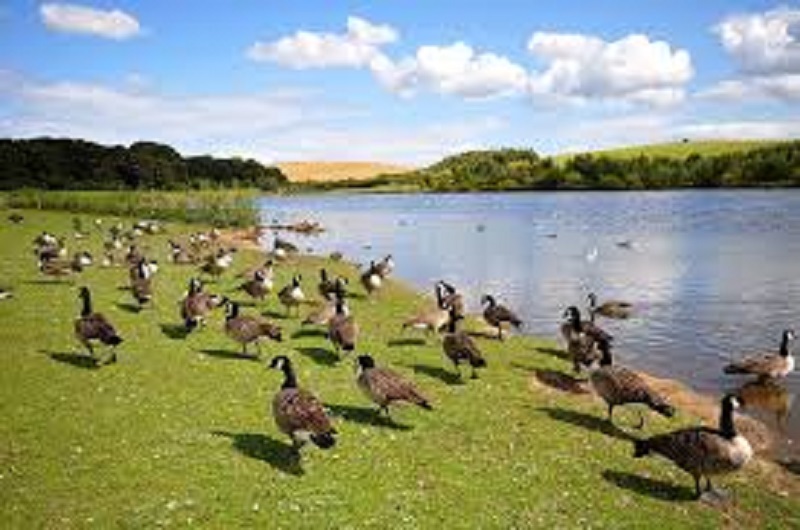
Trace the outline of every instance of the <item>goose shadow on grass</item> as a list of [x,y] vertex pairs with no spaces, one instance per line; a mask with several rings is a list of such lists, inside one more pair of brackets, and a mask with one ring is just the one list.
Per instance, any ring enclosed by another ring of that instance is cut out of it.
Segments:
[[173,340],[183,340],[187,338],[190,332],[183,324],[162,323],[160,326],[161,332],[167,337]]
[[416,373],[420,373],[429,377],[437,379],[449,385],[459,385],[464,384],[463,379],[456,373],[447,370],[440,366],[432,366],[421,364],[413,364],[407,366],[410,368]]
[[125,302],[118,302],[115,304],[118,309],[125,311],[129,313],[136,314],[140,313],[142,308],[136,304]]
[[75,284],[74,280],[43,279],[39,279],[35,280],[32,280],[21,282],[27,285],[50,286],[60,286],[58,285],[67,286],[71,286]]
[[327,349],[319,347],[298,347],[294,349],[306,357],[318,364],[326,366],[333,366],[339,363],[340,359],[335,353]]
[[269,318],[276,319],[285,320],[290,318],[285,311],[279,311],[271,309],[266,309],[261,314]]
[[637,439],[615,425],[606,420],[605,417],[600,417],[569,409],[550,407],[540,407],[538,410],[545,413],[552,419],[580,427],[590,430],[596,431],[615,438],[626,441],[632,441]]
[[533,369],[534,376],[538,382],[544,385],[557,390],[573,394],[589,394],[588,382],[565,373],[553,370],[543,369]]
[[83,353],[65,352],[55,352],[43,350],[38,350],[42,353],[46,355],[52,360],[78,368],[93,370],[99,369],[101,365],[98,361],[87,354]]
[[239,360],[255,362],[259,361],[260,357],[256,354],[244,353],[240,351],[219,349],[200,349],[199,352],[204,355],[217,358],[231,360]]
[[216,430],[211,433],[216,436],[225,437],[231,440],[232,445],[235,450],[248,457],[265,462],[277,470],[289,475],[300,476],[305,473],[301,465],[301,457],[291,444],[280,441],[260,433],[234,433],[226,431]]
[[302,327],[296,331],[292,333],[291,338],[295,339],[304,338],[312,338],[327,337],[327,333],[326,330],[319,328],[306,327]]
[[402,337],[388,340],[386,344],[390,347],[400,347],[421,346],[425,346],[427,343],[425,339],[420,337]]
[[377,408],[348,405],[332,404],[325,404],[325,408],[329,410],[334,417],[340,417],[347,421],[359,424],[404,431],[412,429],[411,426],[399,423],[379,412]]
[[641,495],[645,495],[659,500],[687,502],[696,500],[693,488],[657,479],[650,478],[626,472],[618,471],[608,469],[602,472],[602,476],[604,480],[620,488],[628,490]]

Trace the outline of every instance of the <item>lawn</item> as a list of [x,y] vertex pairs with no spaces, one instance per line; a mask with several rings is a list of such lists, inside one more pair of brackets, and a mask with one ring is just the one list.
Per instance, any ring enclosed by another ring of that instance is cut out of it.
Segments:
[[[132,313],[126,270],[91,268],[73,283],[44,280],[37,271],[29,242],[43,229],[70,234],[72,214],[26,211],[23,224],[0,223],[0,283],[14,288],[15,298],[0,301],[0,414],[0,528],[33,528],[194,526],[220,528],[571,528],[800,527],[799,480],[762,461],[721,482],[734,496],[724,509],[693,501],[692,479],[661,459],[632,459],[633,413],[620,411],[616,428],[605,423],[605,407],[590,396],[565,393],[538,382],[533,373],[545,371],[569,372],[570,366],[552,341],[516,336],[503,343],[487,338],[478,339],[490,364],[478,380],[456,381],[434,338],[420,343],[413,331],[401,336],[399,323],[427,300],[395,281],[374,300],[356,297],[351,304],[363,336],[357,349],[413,379],[436,409],[401,408],[394,412],[395,425],[375,419],[374,408],[355,387],[353,359],[337,359],[324,336],[300,331],[299,318],[283,319],[275,295],[261,307],[245,307],[244,312],[266,312],[284,327],[284,342],[265,344],[261,361],[239,358],[239,347],[222,333],[223,313],[216,313],[207,327],[186,337],[180,335],[177,303],[195,270],[166,263],[166,240],[191,228],[169,224],[169,234],[146,236],[142,243],[163,265],[155,277],[156,307]],[[298,460],[273,422],[268,406],[283,377],[266,367],[271,356],[282,353],[294,359],[301,385],[313,391],[329,406],[339,432],[338,444],[328,452],[309,445]],[[83,362],[71,328],[79,309],[77,286],[91,286],[96,309],[110,317],[125,340],[119,350],[119,363],[95,368]],[[354,267],[309,256],[279,268],[277,285],[284,285],[293,272],[302,272],[307,294],[315,294],[319,265],[351,277],[352,291],[361,296]],[[698,421],[681,412],[673,421],[653,417],[644,430],[647,435]],[[206,289],[240,298],[233,290],[237,281],[231,274]],[[252,250],[237,253],[236,271],[253,265],[264,259]],[[100,238],[70,243],[71,249],[88,248],[99,256]]]

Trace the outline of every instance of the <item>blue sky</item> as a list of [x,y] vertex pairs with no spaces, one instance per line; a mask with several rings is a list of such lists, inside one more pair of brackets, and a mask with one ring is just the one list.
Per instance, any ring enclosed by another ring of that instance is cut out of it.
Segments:
[[123,145],[142,139],[167,142],[187,154],[207,153],[254,157],[260,160],[375,160],[422,164],[463,149],[504,146],[530,147],[549,153],[685,138],[783,137],[800,135],[800,2],[722,1],[515,1],[335,2],[240,0],[235,2],[185,0],[60,2],[0,1],[0,137],[67,136]]

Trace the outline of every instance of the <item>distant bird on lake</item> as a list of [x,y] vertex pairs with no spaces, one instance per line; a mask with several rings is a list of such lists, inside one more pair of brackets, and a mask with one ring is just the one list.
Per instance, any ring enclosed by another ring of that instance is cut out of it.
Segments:
[[598,304],[597,300],[597,296],[594,292],[590,292],[587,296],[589,307],[590,320],[593,321],[596,314],[611,319],[627,319],[633,314],[633,304],[624,301],[616,300],[605,300],[602,304]]

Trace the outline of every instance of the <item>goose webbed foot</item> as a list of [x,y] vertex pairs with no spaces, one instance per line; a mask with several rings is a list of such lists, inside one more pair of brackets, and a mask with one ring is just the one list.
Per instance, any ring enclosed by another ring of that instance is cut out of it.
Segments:
[[645,422],[645,419],[643,414],[641,411],[637,411],[639,416],[639,422],[638,424],[634,426],[637,430],[641,430],[644,426]]

